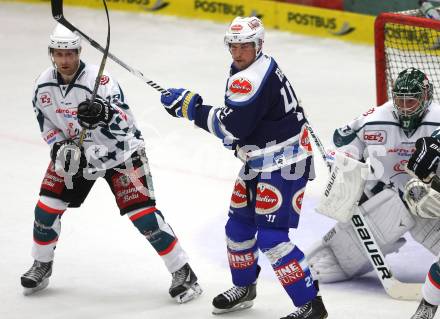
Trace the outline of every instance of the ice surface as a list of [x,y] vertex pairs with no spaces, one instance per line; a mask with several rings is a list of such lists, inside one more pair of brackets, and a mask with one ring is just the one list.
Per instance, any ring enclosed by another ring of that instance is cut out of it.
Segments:
[[[171,118],[161,107],[158,93],[108,59],[108,68],[119,80],[146,140],[153,173],[158,205],[178,235],[204,288],[204,293],[197,301],[177,306],[167,293],[171,278],[151,247],[126,217],[120,217],[110,191],[103,181],[98,181],[82,208],[68,211],[63,218],[63,230],[56,254],[54,271],[49,288],[37,295],[24,298],[18,277],[32,264],[31,253],[33,212],[41,180],[48,161],[48,148],[40,137],[31,102],[34,78],[50,64],[46,51],[48,36],[54,25],[48,5],[0,3],[0,67],[2,122],[0,129],[1,166],[0,247],[0,318],[144,318],[211,318],[211,300],[218,293],[231,287],[224,242],[224,229],[230,195],[240,163],[215,137],[193,127],[188,121]],[[165,87],[185,87],[200,93],[207,104],[221,105],[230,57],[222,42],[225,25],[206,21],[193,21],[170,17],[111,11],[111,52],[130,65]],[[275,57],[290,80],[308,113],[316,131],[325,143],[329,140],[334,128],[344,124],[375,104],[374,51],[371,47],[268,30],[265,51]],[[384,318],[410,318],[418,303],[391,300],[385,293],[374,274],[370,273],[356,281],[322,286],[322,292],[331,318],[343,319]],[[276,279],[267,262],[261,257],[263,269],[258,286],[258,297],[252,310],[224,316],[234,318],[277,318],[293,311],[293,306]],[[326,177],[326,169],[317,156],[318,179],[309,184],[299,230],[290,236],[300,247],[305,248],[330,228],[332,221],[315,213],[313,209]],[[422,281],[434,257],[410,241],[399,254],[388,258],[397,277],[409,281]],[[106,35],[104,11],[66,7],[65,14],[70,21],[91,37],[103,43]],[[84,43],[83,58],[90,63],[99,64],[101,55],[93,48]]]

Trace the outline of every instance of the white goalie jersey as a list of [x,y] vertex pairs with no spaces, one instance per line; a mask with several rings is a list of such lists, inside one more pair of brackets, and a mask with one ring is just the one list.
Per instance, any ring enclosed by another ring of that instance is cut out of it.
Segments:
[[340,151],[357,160],[364,161],[368,160],[372,171],[369,180],[381,181],[386,184],[390,184],[397,188],[403,192],[404,186],[410,177],[405,171],[406,164],[415,149],[415,143],[418,138],[431,135],[435,129],[439,127],[440,123],[440,105],[434,102],[429,106],[426,113],[418,127],[412,135],[407,136],[401,127],[393,106],[392,100],[380,106],[372,108],[345,126],[336,130],[333,137],[333,144]]
[[[69,139],[78,142],[82,129],[77,120],[77,108],[79,104],[87,99],[91,99],[93,89],[98,72],[98,67],[93,65],[87,65],[81,62],[75,77],[70,84],[64,85],[54,67],[49,68],[40,75],[36,82],[33,100],[33,105],[43,139],[52,147],[55,142]],[[125,102],[124,95],[119,85],[108,73],[104,72],[100,80],[100,84],[97,95],[110,102],[111,107],[116,111],[109,125],[100,126],[92,130],[87,130],[83,145],[89,164],[90,171],[98,171],[112,168],[124,162],[144,143],[128,106]]]

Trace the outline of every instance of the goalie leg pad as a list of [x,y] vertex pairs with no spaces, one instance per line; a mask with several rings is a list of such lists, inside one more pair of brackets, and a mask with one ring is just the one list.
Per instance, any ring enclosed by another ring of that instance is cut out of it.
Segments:
[[321,240],[312,246],[306,254],[313,278],[318,281],[322,283],[327,283],[343,281],[350,279],[346,272],[342,269],[338,261],[331,248],[325,245],[322,240]]
[[[367,256],[365,255],[363,247],[361,247],[358,239],[352,228],[345,228],[341,225],[337,225],[324,236],[324,239],[314,244],[306,254],[314,278],[324,283],[328,283],[348,280],[354,277],[360,276],[372,270],[373,269]],[[406,242],[405,238],[400,238],[396,242],[385,245],[381,247],[384,255],[398,251]]]
[[407,209],[398,195],[393,189],[385,189],[370,198],[360,206],[371,230],[380,247],[395,242],[415,225],[415,221],[413,217]]
[[56,246],[61,229],[61,224],[60,219],[67,207],[67,203],[61,200],[45,196],[41,196],[35,208],[35,216],[33,232],[34,243],[32,249],[32,255],[34,259],[43,262],[49,262],[53,260],[54,256],[54,250]]
[[258,251],[257,243],[255,238],[256,226],[250,223],[245,222],[243,219],[235,218],[233,214],[229,219],[225,227],[229,265],[234,285],[242,287],[251,285],[256,281],[257,277]]
[[414,240],[415,240],[429,250],[432,254],[437,255],[440,253],[440,219],[429,219],[418,217],[414,217],[415,222],[415,226],[410,230],[410,233]]
[[[323,282],[332,282],[350,279],[350,278],[364,274],[372,269],[368,257],[364,254],[364,249],[359,241],[351,223],[343,223],[339,222],[324,236],[322,241],[314,246],[308,254],[308,259],[314,274]],[[400,237],[406,232],[412,228],[415,222],[413,218],[406,209],[396,192],[389,189],[385,189],[369,199],[360,207],[364,212],[365,218],[369,225],[378,244],[385,255],[398,250],[405,243],[405,239]]]

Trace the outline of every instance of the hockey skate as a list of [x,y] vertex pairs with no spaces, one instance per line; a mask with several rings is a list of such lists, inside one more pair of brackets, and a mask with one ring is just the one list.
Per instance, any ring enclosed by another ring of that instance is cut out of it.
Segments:
[[438,306],[432,305],[427,302],[423,299],[422,300],[419,305],[416,312],[411,318],[412,319],[430,319],[434,318]]
[[[253,301],[256,297],[256,280],[254,283],[248,286],[242,287],[234,286],[228,290],[220,294],[214,298],[212,303],[214,307],[212,313],[215,314],[219,314],[241,310],[249,308],[253,306]],[[260,266],[257,266],[257,279],[261,269]]]
[[197,277],[187,262],[185,265],[178,270],[172,273],[172,283],[169,292],[172,298],[173,298],[179,303],[184,303],[189,301],[199,296],[203,291],[200,286],[197,282]]
[[315,298],[298,309],[294,312],[286,316],[280,319],[323,319],[328,317],[328,314],[322,300],[322,296],[316,296]]
[[26,273],[21,276],[21,283],[24,288],[24,295],[29,295],[41,290],[47,287],[49,283],[49,278],[52,273],[52,268],[53,262],[39,262],[36,259],[31,267]]
[[325,307],[321,296],[319,292],[319,284],[316,279],[313,283],[318,294],[314,299],[304,305],[300,307],[294,312],[286,316],[280,319],[324,319],[328,317],[328,314]]

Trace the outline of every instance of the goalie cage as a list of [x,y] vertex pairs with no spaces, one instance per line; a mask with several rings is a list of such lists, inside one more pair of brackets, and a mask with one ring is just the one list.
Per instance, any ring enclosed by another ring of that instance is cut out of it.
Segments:
[[420,9],[391,13],[383,13],[378,16],[375,21],[375,49],[376,71],[377,104],[380,105],[391,99],[392,95],[391,91],[393,83],[400,71],[410,67],[414,67],[424,72],[434,86],[434,95],[433,99],[438,102],[440,97],[440,21],[427,18],[425,18]]

